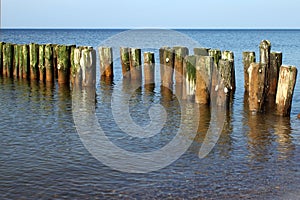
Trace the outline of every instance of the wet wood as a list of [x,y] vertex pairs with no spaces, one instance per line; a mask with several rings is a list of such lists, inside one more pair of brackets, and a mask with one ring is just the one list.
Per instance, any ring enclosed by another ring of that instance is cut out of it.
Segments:
[[29,49],[30,65],[30,79],[33,80],[38,80],[39,74],[38,64],[39,54],[39,45],[34,43],[30,43],[32,44],[29,44]]
[[58,79],[58,81],[59,84],[64,84],[68,85],[70,83],[69,79],[70,67],[70,47],[65,45],[58,45],[57,60]]
[[174,66],[175,82],[178,83],[182,83],[183,79],[183,64],[185,56],[187,56],[189,53],[189,51],[187,47],[175,46],[177,47],[173,47],[175,55]]
[[[81,51],[80,66],[82,70],[82,86],[85,87],[95,87],[96,83],[96,51],[91,47],[86,47]],[[106,77],[109,78],[111,77]]]
[[296,82],[297,76],[297,68],[294,66],[281,66],[280,68],[278,84],[277,92],[276,97],[276,114],[282,116],[288,117],[290,114],[292,103],[293,94]]
[[17,44],[15,44],[14,47],[14,51],[13,66],[13,77],[17,78],[19,74],[19,55],[20,51],[19,53],[20,46]]
[[81,54],[81,50],[82,52],[83,47],[78,47],[74,49],[73,56],[73,63],[71,67],[71,72],[72,82],[73,86],[77,87],[82,85],[82,72],[80,64]]
[[212,73],[212,83],[211,87],[212,85],[211,91],[215,91],[215,87],[217,86],[218,80],[218,76],[219,70],[218,65],[219,61],[221,58],[221,51],[218,49],[210,49],[209,52],[209,56],[212,56],[214,60],[214,63]]
[[141,54],[141,49],[135,48],[130,48],[130,66],[131,80],[135,80],[140,81],[142,80],[142,71]]
[[269,88],[268,92],[267,97],[268,104],[274,104],[276,95],[278,81],[280,68],[282,64],[282,53],[280,52],[271,52],[270,57],[270,68],[268,73],[269,81]]
[[170,47],[163,47],[161,50],[162,55],[160,55],[161,59],[161,77],[162,85],[167,88],[172,88],[173,86],[173,82],[174,66],[174,62],[175,58],[174,49]]
[[209,56],[209,52],[210,48],[195,48],[193,49],[194,51],[194,55],[201,56]]
[[236,88],[236,81],[235,72],[234,57],[234,53],[231,51],[225,50],[227,51],[223,51],[221,57],[224,60],[228,60],[229,62],[229,64],[227,64],[224,66],[229,68],[225,70],[227,71],[227,70],[231,72],[231,74],[229,78],[230,78],[230,88],[233,93],[235,92]]
[[270,41],[266,40],[262,40],[259,46],[260,58],[260,63],[265,66],[266,73],[265,82],[265,92],[267,95],[269,90],[270,84],[270,65],[270,59],[271,45]]
[[144,77],[145,85],[148,85],[153,84],[154,86],[155,80],[155,60],[154,53],[152,52],[144,52]]
[[121,61],[122,69],[123,78],[130,78],[130,60],[129,56],[130,52],[129,53],[129,48],[125,47],[120,47],[120,57]]
[[8,77],[12,77],[13,75],[13,44],[9,43],[5,43],[3,47],[3,74]]
[[249,91],[249,79],[248,68],[249,68],[251,63],[256,62],[256,59],[255,52],[251,52],[247,51],[248,52],[243,52],[243,57],[244,73],[244,87],[245,93],[248,93]]
[[230,102],[230,97],[232,96],[233,92],[233,88],[232,84],[233,82],[233,72],[232,74],[233,67],[233,63],[231,60],[225,59],[227,60],[222,59],[220,60],[219,61],[219,72],[217,76],[218,83],[216,87],[215,86],[215,90],[217,93],[217,105],[228,107]]
[[45,60],[45,45],[39,45],[39,59],[38,63],[39,73],[39,78],[40,82],[44,82],[46,78]]
[[53,48],[51,44],[46,44],[45,47],[44,51],[45,61],[45,74],[46,74],[45,78],[47,82],[53,82],[54,80],[54,73],[53,56]]
[[196,86],[196,57],[198,56],[192,55],[190,56],[186,56],[184,60],[183,71],[184,76],[183,93],[182,92],[183,99],[192,100],[194,99]]
[[201,104],[207,104],[207,106],[210,102],[210,92],[211,86],[212,70],[214,62],[212,57],[208,56],[197,56],[196,65],[196,85],[195,98],[195,102]]
[[25,44],[23,45],[22,46],[22,78],[25,79],[29,79],[30,75],[30,60],[29,49],[29,45]]
[[248,99],[249,105],[249,109],[252,113],[261,112],[263,111],[263,107],[265,98],[265,80],[266,68],[264,64],[258,63],[251,63],[249,69],[248,67],[249,81],[249,101]]
[[113,70],[113,52],[111,47],[99,47],[98,49],[100,61],[100,72],[101,76],[103,76],[113,78],[114,75]]
[[0,76],[4,75],[3,74],[3,47],[5,43],[4,42],[0,42]]

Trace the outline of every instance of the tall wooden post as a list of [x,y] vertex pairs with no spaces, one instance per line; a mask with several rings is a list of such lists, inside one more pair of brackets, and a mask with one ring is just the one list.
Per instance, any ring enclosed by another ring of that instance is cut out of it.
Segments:
[[251,63],[256,62],[256,59],[255,52],[243,52],[243,57],[244,73],[244,87],[245,93],[248,93],[249,91],[249,79],[248,68],[249,68]]
[[23,79],[29,79],[30,75],[30,60],[29,49],[29,45],[25,44],[23,45],[22,46],[22,75]]
[[12,77],[13,73],[13,45],[10,43],[5,43],[3,49],[3,74],[8,77]]
[[167,88],[171,88],[173,87],[173,83],[174,65],[174,61],[175,57],[174,53],[174,49],[170,47],[162,47],[161,50],[162,55],[160,55],[161,59],[161,76],[162,86],[166,87]]
[[213,58],[209,56],[197,56],[196,59],[196,85],[195,98],[195,102],[201,104],[209,104],[210,102],[210,96],[211,82],[212,74],[213,62]]
[[3,74],[3,47],[5,43],[4,42],[0,42],[0,76],[4,75]]
[[63,45],[58,45],[57,63],[58,77],[58,83],[61,84],[69,84],[69,80],[70,64],[70,50],[69,46]]
[[278,84],[277,92],[276,97],[276,114],[282,116],[289,116],[290,114],[294,89],[296,83],[297,77],[297,68],[294,66],[281,66],[280,68]]
[[174,66],[175,82],[181,84],[183,80],[183,64],[185,56],[187,56],[189,53],[189,49],[187,47],[183,47],[178,46],[174,47],[173,47],[175,55]]
[[249,69],[248,67],[249,81],[249,110],[252,112],[262,112],[265,98],[265,84],[266,72],[266,68],[264,64],[258,63],[251,63]]
[[46,81],[49,82],[54,82],[54,74],[53,57],[53,48],[51,44],[46,44],[45,47],[45,53],[44,51],[45,59],[45,67]]
[[268,104],[273,105],[274,105],[276,96],[277,87],[279,75],[280,68],[282,64],[282,53],[280,52],[271,52],[270,57],[270,67],[268,75],[269,75],[269,88],[268,92],[267,97]]
[[13,77],[17,78],[19,73],[19,52],[20,54],[19,50],[20,46],[17,44],[15,44],[14,47],[14,51],[13,66]]
[[83,49],[81,53],[80,64],[82,71],[82,86],[85,87],[95,87],[96,81],[96,51],[91,47],[87,47]]
[[108,77],[112,79],[114,75],[113,72],[113,52],[111,47],[99,47],[98,49],[99,53],[100,63],[100,72],[101,76]]
[[39,80],[42,82],[44,82],[46,78],[45,60],[45,45],[41,44],[40,46],[39,44],[39,58],[38,62],[39,74]]
[[210,48],[194,48],[194,55],[201,56],[209,56],[209,52]]
[[153,84],[154,86],[155,80],[155,60],[154,53],[152,52],[145,52],[144,55],[144,75],[145,85]]
[[195,94],[196,80],[196,56],[192,55],[190,56],[186,56],[184,61],[183,70],[184,77],[183,92],[183,99],[192,100],[193,100]]
[[38,80],[39,72],[38,67],[39,51],[39,45],[34,43],[31,43],[29,46],[30,62],[30,78],[33,80]]
[[130,48],[130,66],[131,80],[140,81],[142,80],[142,72],[141,53],[141,49],[135,48]]
[[124,78],[130,78],[130,55],[129,48],[125,47],[120,47],[120,57],[122,68],[123,79]]
[[265,93],[268,94],[270,83],[270,78],[269,80],[270,74],[270,59],[271,45],[270,41],[266,40],[262,40],[259,46],[260,54],[260,63],[265,66],[266,73],[265,82]]

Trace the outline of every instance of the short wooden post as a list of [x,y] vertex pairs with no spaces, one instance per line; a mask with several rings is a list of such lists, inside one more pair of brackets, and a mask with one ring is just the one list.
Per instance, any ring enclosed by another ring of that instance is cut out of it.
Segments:
[[210,102],[210,94],[212,73],[213,63],[213,58],[209,56],[197,56],[196,65],[196,85],[195,98],[195,102],[201,104],[209,104]]
[[4,42],[0,42],[0,76],[4,75],[3,74],[3,47],[5,43]]
[[51,44],[46,44],[45,47],[45,53],[44,51],[45,59],[45,67],[46,81],[49,82],[54,82],[54,74],[53,57],[53,48]]
[[163,47],[161,51],[162,51],[162,62],[161,60],[162,65],[160,66],[161,68],[161,76],[162,86],[166,87],[167,88],[171,88],[173,87],[173,83],[174,65],[174,61],[175,57],[174,53],[174,49],[170,47]]
[[98,49],[99,53],[100,65],[100,71],[101,77],[103,76],[108,77],[112,79],[114,75],[113,72],[113,54],[112,47],[99,47]]
[[81,54],[81,50],[82,52],[83,47],[78,47],[74,49],[73,58],[73,63],[71,71],[72,80],[73,86],[77,86],[77,87],[82,85],[82,72],[80,64]]
[[183,47],[178,46],[174,47],[173,47],[175,55],[174,66],[175,82],[181,84],[183,80],[183,64],[185,56],[187,56],[189,53],[189,49],[187,47]]
[[9,43],[5,43],[3,49],[3,74],[8,77],[12,77],[13,73],[13,44]]
[[260,63],[251,63],[249,69],[248,67],[249,81],[249,110],[252,112],[262,112],[265,98],[265,84],[266,69],[265,65],[264,65]]
[[282,53],[280,52],[271,52],[270,57],[270,67],[268,75],[269,77],[269,88],[268,92],[267,97],[268,104],[274,104],[275,102],[277,87],[279,75],[280,68],[282,64]]
[[210,48],[194,48],[194,55],[201,56],[209,56],[209,52]]
[[248,68],[249,68],[251,63],[256,62],[256,59],[255,52],[243,52],[243,57],[244,73],[244,87],[245,93],[248,93],[249,91],[249,79]]
[[34,43],[30,43],[32,44],[29,44],[30,63],[30,76],[31,80],[38,80],[39,72],[38,67],[39,51],[39,45]]
[[45,60],[45,45],[41,44],[40,46],[39,44],[39,58],[38,62],[39,74],[39,80],[42,82],[44,82],[46,78]]
[[297,68],[294,66],[281,66],[280,68],[278,84],[277,92],[276,97],[276,114],[282,116],[289,116],[290,114],[292,103],[293,93],[297,78]]
[[19,73],[19,52],[20,54],[19,50],[20,46],[17,44],[15,44],[14,47],[14,51],[13,66],[13,77],[17,78]]
[[129,48],[125,47],[120,47],[120,57],[122,68],[122,69],[123,78],[130,78],[130,60],[129,56],[130,52],[129,53]]
[[86,47],[81,51],[80,66],[82,70],[82,86],[85,87],[95,87],[96,83],[96,51],[91,47]]
[[194,55],[190,55],[192,56],[186,56],[184,61],[183,70],[183,71],[185,82],[183,89],[183,99],[192,100],[193,100],[194,96],[195,96],[196,78],[196,56]]
[[70,47],[65,45],[58,45],[57,63],[58,77],[58,83],[61,84],[69,84],[69,80],[70,64]]
[[130,48],[130,66],[131,80],[141,81],[142,79],[142,72],[141,53],[141,49],[135,48]]
[[154,85],[155,81],[155,60],[154,53],[152,52],[144,52],[144,75],[145,85],[150,85],[150,84]]
[[22,78],[25,79],[29,79],[30,75],[30,60],[29,49],[29,45],[25,44],[23,45],[22,46]]
[[231,74],[229,78],[230,78],[230,85],[231,83],[230,87],[232,88],[230,88],[232,92],[235,92],[236,88],[235,72],[234,57],[234,53],[231,51],[225,50],[227,51],[223,51],[222,54],[221,58],[224,60],[228,60],[229,62],[230,63],[225,66],[230,68],[228,69],[227,70],[231,72]]

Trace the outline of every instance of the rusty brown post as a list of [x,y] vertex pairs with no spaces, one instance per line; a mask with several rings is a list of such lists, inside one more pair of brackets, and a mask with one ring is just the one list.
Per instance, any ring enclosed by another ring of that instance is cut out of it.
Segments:
[[38,72],[38,67],[39,51],[39,45],[34,43],[30,43],[32,44],[29,44],[30,63],[30,76],[31,80],[38,80],[39,70]]
[[135,48],[130,48],[130,66],[131,80],[140,81],[142,80],[142,72],[141,53],[141,49]]
[[13,73],[13,44],[9,43],[5,43],[3,47],[3,74],[8,77],[12,77]]
[[62,45],[58,45],[57,63],[58,77],[58,83],[60,84],[64,84],[68,85],[70,83],[69,81],[70,75],[69,77],[70,67],[70,46]]
[[54,74],[53,57],[53,46],[50,44],[46,44],[45,47],[44,51],[45,65],[44,63],[45,67],[46,81],[49,82],[54,82]]
[[184,78],[183,91],[182,98],[185,99],[189,100],[193,100],[193,99],[195,95],[196,79],[196,56],[194,55],[190,55],[192,56],[186,56],[184,61],[183,70]]
[[154,84],[155,82],[155,60],[154,53],[152,52],[144,52],[144,75],[145,85]]
[[288,117],[290,114],[292,103],[293,94],[297,78],[297,68],[294,66],[281,66],[280,68],[278,84],[277,92],[276,97],[276,114],[282,116]]
[[81,52],[80,65],[82,72],[82,86],[85,87],[95,87],[96,81],[96,51],[91,47],[85,47]]
[[175,46],[177,47],[173,47],[175,55],[174,62],[174,68],[175,80],[176,84],[181,84],[183,81],[183,64],[185,56],[187,56],[189,53],[189,49],[187,47]]
[[193,49],[194,51],[194,55],[201,56],[209,56],[209,52],[210,48],[195,48]]
[[108,77],[112,79],[114,75],[113,72],[113,54],[112,47],[100,47],[98,48],[100,63],[100,71],[101,77],[103,76]]
[[248,93],[249,91],[249,79],[248,68],[249,68],[251,63],[256,62],[256,59],[255,52],[243,52],[243,57],[244,73],[244,87],[245,93]]
[[130,78],[130,55],[129,57],[130,51],[129,53],[129,48],[125,47],[120,47],[120,57],[122,68],[123,79],[124,78]]

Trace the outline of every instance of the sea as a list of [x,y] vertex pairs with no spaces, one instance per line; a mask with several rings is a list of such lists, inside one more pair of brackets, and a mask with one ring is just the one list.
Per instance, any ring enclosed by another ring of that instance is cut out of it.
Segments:
[[[35,43],[42,44],[75,44],[79,46],[91,46],[97,51],[97,80],[94,98],[91,104],[87,104],[86,96],[82,97],[83,106],[92,107],[93,114],[88,117],[94,116],[104,135],[100,141],[95,139],[92,143],[86,142],[89,132],[83,132],[80,126],[86,123],[89,128],[93,127],[86,116],[77,115],[75,101],[79,100],[71,87],[55,84],[50,86],[45,84],[4,77],[0,77],[0,199],[242,199],[300,199],[300,119],[296,118],[300,111],[300,76],[298,75],[294,92],[290,117],[281,117],[274,115],[274,108],[269,108],[268,113],[249,113],[244,93],[244,71],[242,57],[243,51],[254,51],[259,62],[259,45],[262,40],[269,40],[271,44],[271,51],[283,52],[283,65],[300,67],[300,30],[266,29],[180,29],[176,30],[154,29],[0,29],[0,41],[21,44]],[[160,86],[159,49],[163,46],[187,46],[191,55],[194,47],[202,47],[232,51],[234,55],[236,90],[221,124],[216,123],[217,116],[213,114],[211,108],[200,108],[200,120],[191,109],[191,114],[185,112],[181,103],[171,87],[165,96]],[[150,92],[142,85],[128,95],[122,95],[127,91],[122,76],[119,51],[119,47],[130,47],[141,48],[142,52],[151,51],[155,53],[155,84]],[[104,82],[100,80],[98,46],[113,46],[114,66],[114,78],[112,82]],[[185,132],[188,137],[185,148],[183,142],[173,143],[179,132]],[[198,128],[181,126],[185,123],[190,123],[197,118]],[[203,154],[199,154],[207,145],[207,140],[211,147]],[[148,135],[138,134],[144,130]],[[107,145],[106,140],[110,141],[111,146]],[[214,137],[209,139],[207,135]]]

